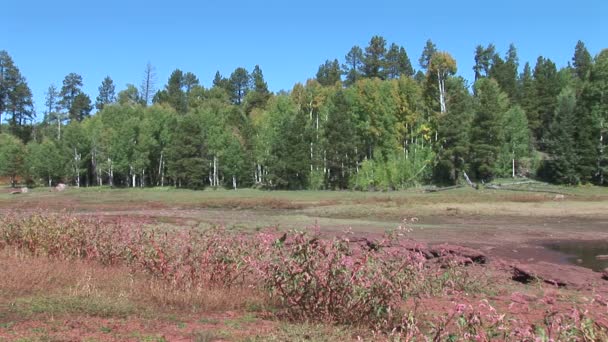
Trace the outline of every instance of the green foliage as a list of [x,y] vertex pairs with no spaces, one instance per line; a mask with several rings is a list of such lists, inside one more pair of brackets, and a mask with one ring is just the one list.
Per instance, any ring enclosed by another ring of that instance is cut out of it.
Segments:
[[[359,145],[357,138],[355,122],[350,111],[349,96],[344,90],[338,90],[330,97],[328,112],[328,116],[324,131],[324,147],[327,173],[327,187],[330,189],[344,189],[348,187],[349,181],[355,167],[357,146]],[[311,189],[314,182],[315,178],[311,176]]]
[[393,190],[402,189],[426,183],[431,177],[433,171],[432,166],[432,162],[435,157],[434,153],[430,145],[425,146],[417,145],[411,145],[405,154],[394,154],[385,161],[379,160],[364,160],[361,164],[356,174],[352,176],[351,187],[358,190]]
[[363,73],[365,77],[372,78],[377,77],[375,78],[386,79],[385,60],[384,62],[386,51],[386,41],[383,37],[379,36],[373,36],[370,41],[368,47],[366,47],[363,57]]
[[537,140],[542,150],[544,147],[542,141],[546,132],[548,127],[550,127],[557,102],[557,97],[561,90],[556,67],[554,63],[549,59],[538,57],[536,65],[533,73],[534,79],[534,95],[536,98],[534,111],[535,111],[534,117],[537,118],[540,125],[533,131]]
[[574,71],[577,77],[582,81],[588,80],[593,65],[593,61],[591,55],[583,42],[579,40],[576,45],[574,55],[572,59],[573,63]]
[[271,123],[273,132],[269,144],[268,164],[269,168],[268,175],[268,184],[271,188],[292,189],[303,189],[307,187],[311,159],[309,153],[310,140],[306,128],[306,115],[301,111],[297,111],[292,102],[289,98],[285,97],[277,101],[277,106],[271,110],[277,111],[271,115],[276,121]]
[[584,86],[580,96],[580,106],[577,107],[578,111],[575,136],[577,154],[580,158],[578,169],[581,179],[585,182],[594,182],[598,184],[607,184],[606,175],[608,171],[608,159],[606,146],[608,139],[608,95],[608,50],[604,50],[595,58],[595,63],[591,71],[588,82]]
[[513,106],[506,112],[502,118],[503,136],[503,141],[498,162],[497,175],[501,177],[513,176],[515,174],[521,174],[523,170],[520,166],[520,161],[530,156],[531,146],[530,140],[531,132],[529,131],[527,119],[523,109],[519,106]]
[[448,111],[439,123],[438,133],[440,140],[436,156],[434,172],[434,179],[437,183],[452,185],[457,184],[466,168],[469,151],[469,128],[471,124],[473,113],[473,100],[470,95],[464,80],[461,77],[456,79],[452,79],[447,83],[448,101]]
[[350,86],[354,84],[362,76],[363,60],[363,50],[358,46],[353,46],[345,57],[345,62],[342,66],[342,71],[345,76],[345,85]]
[[557,101],[557,107],[553,123],[552,123],[548,137],[547,151],[549,155],[549,159],[546,163],[547,170],[546,171],[548,178],[557,183],[576,184],[579,182],[578,175],[576,171],[577,164],[579,163],[579,158],[575,150],[575,120],[576,100],[574,90],[570,88],[566,88],[559,95]]
[[29,132],[24,126],[30,121],[34,119],[35,115],[32,97],[32,93],[25,79],[22,75],[10,56],[6,51],[0,49],[0,130],[2,122],[2,114],[10,115],[7,119],[12,133],[18,136],[25,142],[28,138]]
[[316,74],[316,78],[319,83],[324,86],[332,86],[341,80],[341,76],[340,65],[337,59],[334,59],[334,61],[327,60],[325,63],[320,66]]
[[115,87],[112,79],[107,75],[102,82],[99,88],[99,94],[97,97],[95,105],[98,111],[102,110],[105,105],[112,103],[116,101],[115,92]]
[[174,179],[175,183],[178,187],[200,188],[204,187],[209,168],[209,160],[208,147],[205,141],[204,136],[203,124],[198,115],[192,114],[187,114],[174,120],[171,124],[172,132],[169,145],[167,148],[167,164],[168,174]]
[[49,187],[52,185],[53,181],[58,182],[65,173],[66,163],[56,143],[48,139],[40,143],[36,142],[29,142],[26,147],[27,151],[26,162],[27,174],[34,178],[42,181],[42,184],[47,183]]
[[0,175],[10,177],[12,186],[14,187],[16,183],[16,177],[21,174],[24,166],[25,148],[22,142],[17,137],[4,133],[0,133]]
[[473,169],[473,173],[475,178],[482,181],[488,181],[496,176],[497,158],[501,147],[504,141],[503,116],[506,110],[507,102],[506,96],[500,89],[496,81],[492,79],[482,78],[475,83],[476,102],[475,111],[470,136],[471,160],[470,162]]

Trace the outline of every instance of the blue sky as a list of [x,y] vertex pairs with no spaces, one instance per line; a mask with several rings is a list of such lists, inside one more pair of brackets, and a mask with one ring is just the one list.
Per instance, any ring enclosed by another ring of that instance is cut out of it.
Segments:
[[94,101],[103,78],[107,75],[113,78],[118,91],[124,89],[127,83],[140,84],[146,63],[150,61],[157,71],[157,88],[163,87],[173,69],[195,72],[204,86],[209,86],[217,69],[226,77],[237,67],[242,66],[250,70],[259,63],[271,91],[288,90],[296,83],[314,77],[319,65],[327,59],[337,58],[342,62],[345,55],[354,44],[365,47],[374,34],[405,47],[415,68],[419,68],[417,61],[426,40],[430,37],[440,49],[450,52],[457,61],[459,74],[471,80],[475,45],[493,43],[502,55],[511,43],[516,44],[522,68],[526,61],[533,63],[539,55],[550,58],[559,66],[564,66],[571,59],[576,41],[583,40],[593,55],[608,47],[608,0],[551,1],[542,0],[462,1],[397,1],[377,0],[369,2],[314,0],[296,2],[284,1],[205,1],[185,0],[157,1],[153,0],[49,1],[8,0],[1,5],[0,48],[9,51],[33,91],[37,113],[40,118],[44,109],[44,94],[51,82],[60,88],[63,78],[72,71],[84,76],[84,90]]

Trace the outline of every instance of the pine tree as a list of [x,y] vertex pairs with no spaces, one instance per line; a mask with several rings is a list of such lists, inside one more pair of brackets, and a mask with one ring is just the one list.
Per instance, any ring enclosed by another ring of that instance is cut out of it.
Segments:
[[[246,108],[245,112],[249,115],[254,108],[260,108],[260,109],[265,107],[271,95],[261,69],[257,64],[251,73],[251,77],[253,88],[248,94],[246,98]],[[338,70],[338,78],[339,76],[339,68]]]
[[593,63],[591,55],[583,42],[579,40],[576,45],[574,55],[572,59],[573,63],[574,70],[576,75],[581,81],[585,81],[588,79]]
[[251,86],[251,78],[247,70],[243,68],[239,67],[232,73],[229,79],[232,91],[231,97],[234,104],[240,105],[243,101],[245,97],[250,90]]
[[97,97],[95,105],[98,111],[101,111],[105,105],[113,103],[116,101],[115,91],[115,87],[112,79],[107,75],[102,82],[102,83],[98,89],[99,90],[99,94]]
[[471,123],[473,108],[473,103],[465,80],[461,78],[450,78],[447,83],[447,89],[448,107],[450,108],[440,122],[439,126],[440,146],[439,150],[436,155],[434,174],[434,178],[437,183],[453,185],[457,183],[465,170],[467,164],[469,152],[469,127]]
[[316,74],[316,78],[319,83],[324,86],[332,86],[341,81],[341,73],[339,63],[337,59],[333,61],[327,60],[324,64],[320,65],[318,70]]
[[578,169],[582,181],[587,182],[593,182],[603,185],[607,183],[608,163],[607,149],[606,147],[608,139],[608,49],[604,49],[595,59],[595,62],[591,69],[589,76],[589,80],[585,85],[580,96],[580,104],[578,107],[578,116],[576,122],[575,141],[579,158]]
[[352,117],[344,90],[340,89],[333,94],[330,99],[330,107],[327,120],[324,131],[325,151],[327,162],[327,187],[330,189],[346,189],[349,184],[349,178],[355,165],[356,148],[358,144],[357,140],[356,129]]
[[15,136],[4,133],[0,133],[0,176],[6,176],[10,177],[11,185],[14,188],[16,184],[16,177],[22,173],[24,165],[25,149],[23,143]]
[[[517,102],[522,108],[526,114],[528,122],[529,128],[534,134],[540,127],[540,121],[537,110],[537,97],[535,96],[534,81],[529,63],[526,63],[518,83],[518,95]],[[535,133],[532,137],[536,137]]]
[[551,180],[557,183],[576,184],[580,181],[577,172],[577,167],[579,160],[576,150],[575,139],[575,123],[576,99],[574,90],[571,88],[566,88],[558,95],[556,111],[548,134],[547,151],[549,158],[546,164],[548,176]]
[[419,64],[423,70],[425,70],[429,67],[431,60],[433,56],[437,51],[437,48],[435,44],[429,39],[428,39],[423,50],[419,59]]
[[482,78],[474,84],[476,97],[475,111],[471,133],[471,164],[473,168],[475,177],[479,180],[484,181],[490,181],[496,174],[496,163],[500,148],[503,143],[502,117],[505,112],[507,100],[505,94],[500,91],[500,87],[494,79]]
[[74,100],[68,114],[70,120],[75,121],[81,121],[85,118],[89,116],[92,109],[93,108],[89,96],[83,93],[79,93],[74,99]]
[[385,58],[386,52],[386,41],[383,37],[379,36],[375,36],[371,38],[369,45],[365,49],[363,60],[363,73],[365,77],[371,78],[376,77],[382,79],[386,79],[386,69],[385,71],[386,62]]
[[552,122],[552,117],[555,112],[556,102],[560,89],[556,66],[550,59],[546,59],[541,56],[537,60],[533,75],[534,77],[534,92],[536,108],[532,109],[535,111],[534,117],[540,121],[540,125],[533,132],[541,150],[545,148],[542,140],[545,132],[547,132]]
[[33,121],[35,114],[31,91],[26,80],[22,75],[10,56],[6,51],[2,50],[0,53],[0,126],[2,121],[2,115],[5,114],[9,115],[8,120],[11,130],[15,134],[25,141],[27,138],[28,132],[24,130],[24,125],[29,121]]
[[358,46],[353,46],[345,57],[345,64],[342,65],[342,72],[345,77],[345,85],[349,86],[353,85],[356,81],[362,77],[363,59],[363,53],[362,49]]
[[517,79],[518,59],[516,50],[513,44],[511,44],[504,60],[497,54],[493,55],[492,64],[488,75],[496,80],[501,88],[509,97],[511,101],[517,101]]
[[65,76],[63,81],[63,85],[60,94],[61,98],[60,103],[65,111],[71,112],[72,107],[77,95],[82,94],[81,88],[83,85],[82,77],[75,73],[71,73]]
[[475,75],[475,82],[482,77],[490,77],[490,71],[495,55],[496,57],[495,47],[493,44],[489,44],[486,48],[480,45],[477,46],[475,52],[475,64],[473,68]]

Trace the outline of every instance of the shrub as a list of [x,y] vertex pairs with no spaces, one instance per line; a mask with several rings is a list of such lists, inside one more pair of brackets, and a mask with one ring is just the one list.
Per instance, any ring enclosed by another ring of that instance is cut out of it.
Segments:
[[373,324],[384,320],[395,311],[404,294],[405,284],[413,281],[421,266],[418,254],[406,252],[395,253],[352,248],[347,238],[322,239],[300,232],[295,232],[289,239],[276,243],[273,250],[261,264],[260,270],[270,295],[278,299],[283,303],[288,317],[294,320],[319,321],[342,324]]

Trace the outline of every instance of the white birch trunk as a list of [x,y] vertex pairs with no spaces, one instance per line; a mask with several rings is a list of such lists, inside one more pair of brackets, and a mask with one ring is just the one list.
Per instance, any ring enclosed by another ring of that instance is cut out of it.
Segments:
[[515,160],[513,157],[512,162],[512,178],[515,178]]

